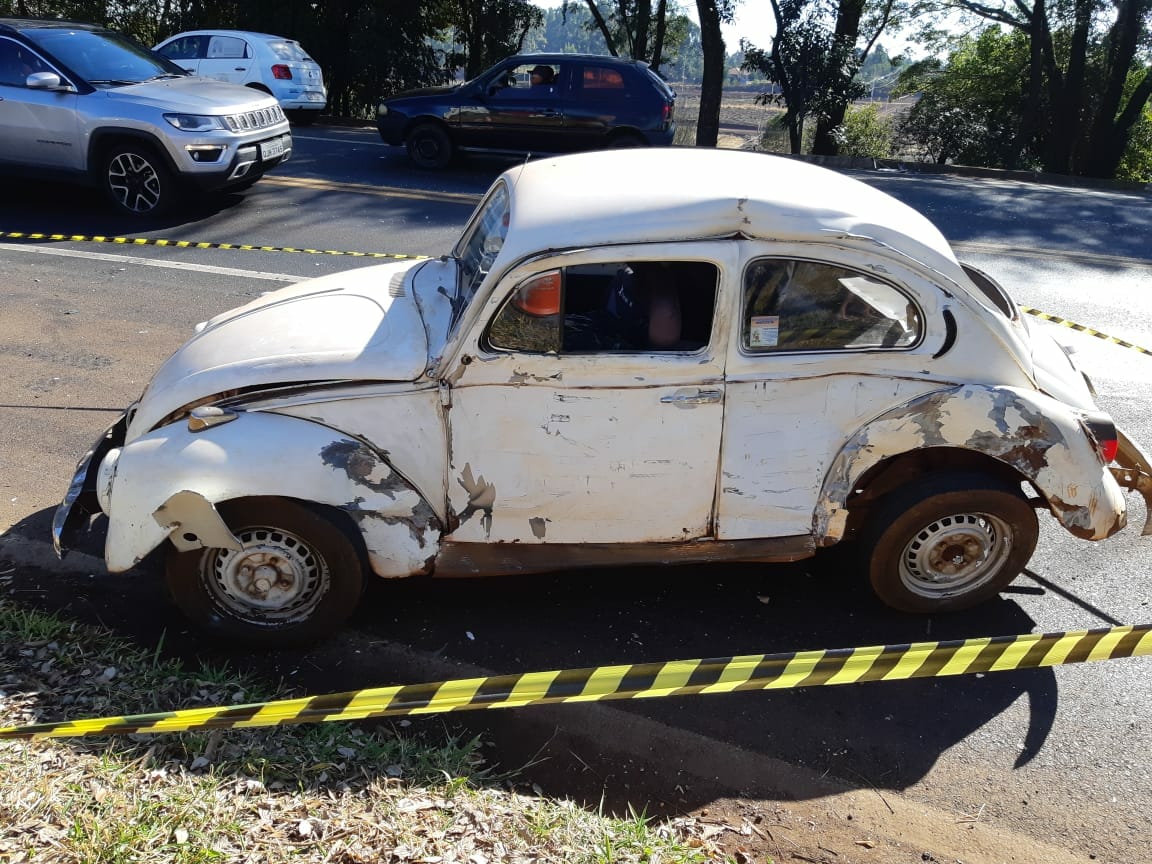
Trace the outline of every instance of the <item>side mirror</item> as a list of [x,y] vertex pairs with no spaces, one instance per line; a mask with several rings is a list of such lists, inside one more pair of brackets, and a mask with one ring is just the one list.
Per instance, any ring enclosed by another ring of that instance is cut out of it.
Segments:
[[537,318],[555,315],[561,313],[562,291],[562,274],[560,270],[554,270],[533,277],[518,286],[512,299],[512,305],[524,314]]
[[26,85],[29,89],[42,90],[53,90],[70,89],[69,85],[63,85],[60,76],[53,72],[37,72],[29,75],[26,80]]

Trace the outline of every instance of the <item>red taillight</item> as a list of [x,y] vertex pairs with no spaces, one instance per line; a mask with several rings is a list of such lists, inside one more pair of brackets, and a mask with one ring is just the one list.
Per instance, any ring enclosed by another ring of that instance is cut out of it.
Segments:
[[1101,412],[1088,415],[1085,419],[1085,423],[1094,441],[1097,451],[1105,465],[1111,463],[1116,457],[1118,450],[1118,437],[1115,425],[1109,416]]
[[1116,439],[1100,442],[1099,451],[1105,464],[1111,463],[1116,457],[1118,450],[1118,442]]
[[663,121],[665,125],[671,122],[673,114],[673,105],[665,103],[663,110]]
[[292,80],[292,73],[289,66],[282,64],[276,64],[271,67],[272,74],[275,79],[282,80]]

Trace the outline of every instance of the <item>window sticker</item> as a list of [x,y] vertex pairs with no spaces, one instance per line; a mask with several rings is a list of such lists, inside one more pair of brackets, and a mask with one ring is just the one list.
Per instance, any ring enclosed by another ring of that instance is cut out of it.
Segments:
[[751,317],[750,336],[750,347],[777,347],[779,340],[779,315],[755,316]]

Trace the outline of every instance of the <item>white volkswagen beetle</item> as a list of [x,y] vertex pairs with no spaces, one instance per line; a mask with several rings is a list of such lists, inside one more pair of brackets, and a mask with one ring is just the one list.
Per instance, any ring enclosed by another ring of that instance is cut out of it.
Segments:
[[910,612],[956,611],[997,594],[1025,567],[1037,541],[1037,508],[1086,541],[1105,538],[1125,526],[1125,487],[1149,497],[1152,466],[1094,403],[1088,381],[1050,337],[1029,327],[1002,288],[984,274],[959,264],[942,235],[919,213],[863,183],[792,160],[740,152],[668,149],[595,153],[538,161],[509,170],[495,181],[449,256],[351,270],[275,292],[207,322],[160,369],[142,396],[82,461],[53,526],[58,550],[87,512],[107,513],[106,562],[110,571],[126,571],[161,544],[168,546],[166,576],[176,602],[197,624],[218,635],[272,645],[311,640],[337,629],[357,604],[367,571],[383,577],[516,573],[637,563],[798,560],[851,536],[860,538],[862,572],[885,603]]

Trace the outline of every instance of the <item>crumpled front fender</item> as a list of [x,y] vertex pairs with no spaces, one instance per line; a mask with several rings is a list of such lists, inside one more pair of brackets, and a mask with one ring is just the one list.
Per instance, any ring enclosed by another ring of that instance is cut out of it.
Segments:
[[1075,536],[1095,541],[1109,536],[1126,526],[1126,508],[1123,492],[1109,471],[1102,464],[1078,414],[1063,403],[1035,391],[1004,387],[965,385],[925,394],[863,426],[836,456],[826,477],[813,519],[817,542],[833,543],[843,536],[847,520],[847,502],[865,473],[883,461],[919,449],[933,447],[961,448],[982,453],[1014,468],[1040,491],[1057,520]]
[[193,433],[181,422],[157,429],[110,453],[101,472],[101,501],[109,520],[105,554],[109,571],[126,571],[170,536],[179,549],[229,545],[235,540],[216,512],[214,504],[237,498],[256,496],[281,496],[333,506],[348,512],[360,528],[373,570],[383,576],[405,576],[427,571],[439,550],[441,524],[422,495],[390,465],[384,455],[363,442],[317,423],[274,413],[242,412],[236,420]]

